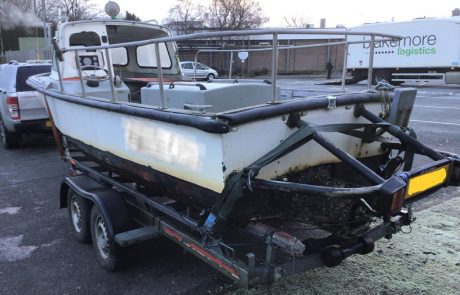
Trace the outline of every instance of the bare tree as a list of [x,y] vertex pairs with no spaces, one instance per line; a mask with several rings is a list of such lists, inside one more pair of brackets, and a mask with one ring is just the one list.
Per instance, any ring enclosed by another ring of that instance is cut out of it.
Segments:
[[12,11],[11,10],[16,8],[25,11],[31,11],[33,8],[33,1],[31,0],[2,0],[0,3],[0,13],[2,16],[6,16],[8,12]]
[[73,21],[82,20],[92,19],[96,18],[100,13],[95,9],[94,5],[89,3],[89,0],[58,0],[61,11],[63,15],[67,16],[69,21]]
[[170,27],[177,31],[178,34],[188,34],[193,32],[196,26],[202,26],[202,14],[203,6],[194,4],[192,0],[177,0],[177,4],[169,10],[169,16],[166,20]]
[[127,20],[140,21],[142,20],[134,13],[131,13],[128,11],[125,12],[125,18],[123,19]]
[[[39,0],[35,0],[35,7],[36,13],[43,21],[55,24],[58,22],[59,15],[61,3],[60,2],[62,1],[54,0],[44,0],[46,1]],[[44,8],[43,6],[44,3]]]
[[263,15],[262,8],[257,0],[212,0],[204,15],[208,26],[220,29],[246,29],[258,27],[269,20]]
[[41,0],[37,0],[37,13],[40,17],[48,22],[57,23],[59,16],[67,17],[69,21],[74,21],[92,19],[97,18],[101,13],[96,9],[94,4],[92,4],[90,0],[45,0],[45,9],[43,9]]
[[310,26],[310,18],[306,18],[302,16],[292,16],[290,17],[285,17],[283,18],[285,22],[288,27],[298,27],[309,28]]

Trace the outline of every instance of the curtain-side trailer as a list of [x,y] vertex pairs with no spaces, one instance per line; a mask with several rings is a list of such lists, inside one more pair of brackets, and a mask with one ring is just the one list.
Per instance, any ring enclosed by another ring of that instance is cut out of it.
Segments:
[[[374,32],[398,35],[403,37],[398,41],[378,41],[374,42],[373,79],[374,84],[383,79],[394,84],[410,81],[436,81],[449,84],[460,84],[460,16],[455,16],[446,18],[423,18],[405,22],[377,23],[364,25],[351,28],[350,31],[363,32]],[[370,43],[351,44],[348,51],[347,68],[352,74],[352,83],[367,79],[367,73],[369,66]],[[350,36],[349,41],[362,40],[362,36]],[[371,40],[366,35],[365,40]]]

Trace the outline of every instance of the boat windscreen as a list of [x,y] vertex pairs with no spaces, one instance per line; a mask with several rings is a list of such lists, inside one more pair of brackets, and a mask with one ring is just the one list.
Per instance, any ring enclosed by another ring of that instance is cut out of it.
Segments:
[[147,27],[127,25],[107,25],[107,31],[108,39],[110,44],[114,44],[130,42],[140,41],[162,37],[167,37],[168,35],[166,32],[160,29]]
[[70,36],[69,41],[69,45],[72,46],[99,46],[101,45],[101,41],[99,35],[95,32],[88,31],[84,31],[82,32],[75,33],[71,35]]
[[[112,63],[120,68],[123,68],[123,77],[138,77],[146,74],[151,75],[151,70],[157,67],[156,53],[155,44],[147,44],[139,46],[130,46],[119,48],[112,48],[111,51],[113,60]],[[110,45],[154,39],[169,36],[168,32],[157,26],[141,26],[129,24],[106,25],[108,41]],[[175,54],[169,51],[174,50],[172,46],[164,43],[159,43],[159,53],[162,70],[171,70],[171,73],[178,73],[171,57]]]
[[[140,46],[136,48],[137,64],[141,67],[147,67],[156,68],[157,66],[156,53],[156,49],[154,44],[149,44],[147,45]],[[165,43],[159,43],[159,51],[160,61],[162,68],[170,68],[172,64],[167,48]]]

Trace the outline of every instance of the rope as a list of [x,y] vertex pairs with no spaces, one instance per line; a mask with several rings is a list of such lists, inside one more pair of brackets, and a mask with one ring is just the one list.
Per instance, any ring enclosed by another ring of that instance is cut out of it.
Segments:
[[385,118],[390,115],[391,105],[391,99],[389,93],[393,91],[395,87],[385,80],[381,80],[376,86],[375,89],[381,93],[382,95],[382,112],[379,114],[381,118]]

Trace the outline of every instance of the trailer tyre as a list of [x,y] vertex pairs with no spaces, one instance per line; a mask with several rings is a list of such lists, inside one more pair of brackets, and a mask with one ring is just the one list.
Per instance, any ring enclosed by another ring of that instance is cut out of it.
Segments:
[[94,205],[91,211],[91,234],[93,242],[93,246],[98,260],[102,266],[104,268],[108,270],[113,271],[117,269],[121,266],[121,250],[114,240],[114,237],[111,235],[107,225],[107,222],[104,217],[101,213],[97,205]]
[[91,241],[90,218],[91,203],[85,200],[80,196],[73,190],[69,188],[67,195],[67,205],[69,221],[72,228],[73,235],[78,241],[83,243],[87,243]]

